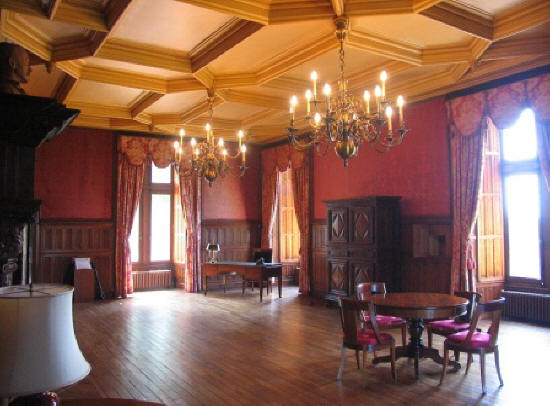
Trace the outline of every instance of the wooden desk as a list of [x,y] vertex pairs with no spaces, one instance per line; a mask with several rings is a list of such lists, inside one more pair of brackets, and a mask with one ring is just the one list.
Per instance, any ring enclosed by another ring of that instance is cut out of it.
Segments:
[[[419,373],[418,368],[419,358],[430,358],[441,365],[443,361],[437,349],[423,347],[423,320],[452,318],[466,313],[468,300],[464,298],[446,294],[414,292],[409,293],[391,293],[384,295],[374,295],[372,300],[377,314],[399,316],[408,320],[410,336],[410,343],[406,346],[396,347],[396,358],[409,357],[414,359],[415,378],[418,379]],[[373,363],[389,362],[391,357],[376,357]],[[448,363],[459,370],[460,364],[455,361],[451,361]]]
[[277,277],[278,281],[278,288],[279,298],[282,298],[282,264],[278,263],[267,263],[258,265],[254,262],[237,262],[223,261],[225,262],[207,263],[202,263],[202,282],[205,296],[207,293],[207,276],[217,276],[223,274],[239,274],[244,280],[251,281],[257,281],[258,283],[260,294],[260,303],[263,299],[263,292],[262,285],[264,280],[267,280],[272,277]]

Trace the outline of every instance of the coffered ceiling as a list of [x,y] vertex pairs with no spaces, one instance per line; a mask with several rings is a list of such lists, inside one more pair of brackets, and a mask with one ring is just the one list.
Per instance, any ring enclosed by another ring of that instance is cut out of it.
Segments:
[[381,69],[389,74],[388,93],[392,98],[401,93],[407,101],[416,101],[540,66],[550,65],[550,0],[394,0],[53,0],[1,0],[1,36],[23,46],[34,55],[31,79],[25,86],[27,94],[52,97],[82,111],[74,125],[90,127],[175,134],[183,126],[189,134],[202,135],[206,117],[206,88],[213,88],[216,94],[213,126],[217,134],[232,139],[240,127],[245,128],[249,142],[264,144],[283,138],[288,121],[288,99],[294,93],[301,95],[309,87],[308,78],[311,69],[320,72],[320,82],[335,82],[338,73],[337,42],[334,32],[333,16],[344,14],[350,16],[350,30],[346,43],[346,71],[350,88],[356,91],[373,87]]

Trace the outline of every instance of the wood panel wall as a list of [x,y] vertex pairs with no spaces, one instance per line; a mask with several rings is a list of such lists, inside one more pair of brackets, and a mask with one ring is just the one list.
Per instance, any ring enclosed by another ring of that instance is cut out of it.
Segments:
[[111,220],[81,220],[73,219],[67,220],[49,219],[40,221],[40,241],[39,264],[34,278],[36,282],[57,283],[62,283],[71,269],[73,257],[90,257],[98,271],[103,289],[107,297],[114,297],[114,226]]
[[327,220],[323,219],[319,220],[318,219],[313,221],[312,228],[312,260],[313,294],[317,297],[323,297],[328,291],[328,270],[326,246],[327,232]]
[[452,221],[450,217],[403,217],[402,222],[402,252],[401,291],[418,291],[448,293],[450,289]]
[[258,221],[252,220],[202,220],[202,238],[201,261],[207,261],[209,257],[206,249],[207,243],[219,243],[221,250],[217,255],[218,260],[237,261],[249,261],[252,257],[252,249],[260,247],[260,226]]

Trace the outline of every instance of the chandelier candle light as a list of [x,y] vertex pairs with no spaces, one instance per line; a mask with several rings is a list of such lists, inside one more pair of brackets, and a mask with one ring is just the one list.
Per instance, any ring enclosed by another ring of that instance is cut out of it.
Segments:
[[227,158],[235,159],[241,156],[240,172],[240,176],[243,176],[246,170],[246,146],[243,142],[244,137],[244,133],[241,129],[237,132],[238,144],[238,151],[233,155],[229,154],[222,137],[216,139],[213,132],[212,123],[214,95],[213,91],[209,90],[208,97],[208,103],[209,121],[205,124],[206,140],[199,142],[193,137],[190,140],[191,153],[184,153],[184,143],[185,131],[182,127],[179,132],[180,140],[174,142],[174,148],[175,154],[174,165],[177,173],[186,177],[196,175],[207,180],[209,187],[219,176],[222,177],[231,168],[227,162]]
[[[357,155],[359,146],[366,141],[377,152],[384,153],[401,143],[407,131],[403,119],[404,98],[399,95],[396,100],[399,126],[395,131],[392,125],[392,119],[394,112],[391,102],[386,98],[386,84],[388,76],[386,71],[382,71],[380,75],[381,85],[376,85],[374,89],[374,108],[371,110],[371,94],[367,89],[363,94],[363,102],[358,101],[348,89],[344,73],[344,42],[348,29],[348,18],[345,16],[335,17],[336,35],[340,43],[339,55],[340,59],[340,77],[338,81],[338,92],[332,96],[331,86],[327,83],[322,87],[323,98],[317,98],[317,83],[319,76],[316,71],[311,72],[310,78],[313,85],[313,92],[309,89],[305,91],[306,107],[306,113],[305,120],[313,130],[297,136],[298,131],[295,126],[298,98],[294,94],[290,99],[290,125],[288,129],[290,142],[298,150],[302,151],[315,146],[319,152],[321,145],[326,145],[325,154],[329,145],[334,144],[335,153],[344,161],[344,166],[348,166],[348,159]],[[321,110],[323,104],[325,108],[324,114]]]

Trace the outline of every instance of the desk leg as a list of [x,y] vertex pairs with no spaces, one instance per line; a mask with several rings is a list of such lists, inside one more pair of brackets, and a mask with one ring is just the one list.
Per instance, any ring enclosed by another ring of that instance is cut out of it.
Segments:
[[278,288],[279,298],[282,298],[282,272],[277,276],[278,282]]
[[203,282],[204,294],[206,297],[207,293],[207,276],[205,275],[203,275]]
[[260,303],[262,303],[263,299],[263,281],[261,278],[258,282],[260,289],[259,288],[260,294]]

